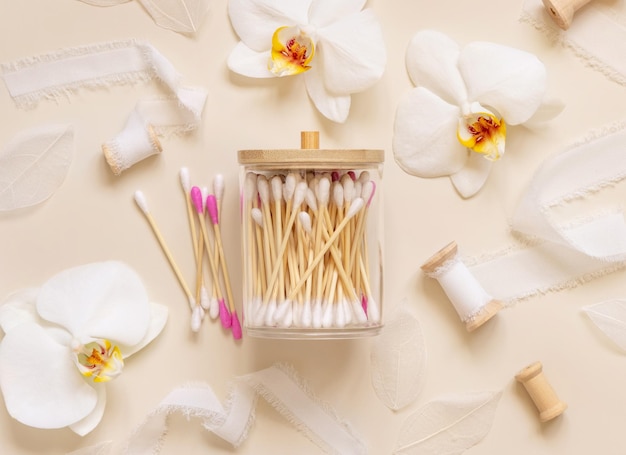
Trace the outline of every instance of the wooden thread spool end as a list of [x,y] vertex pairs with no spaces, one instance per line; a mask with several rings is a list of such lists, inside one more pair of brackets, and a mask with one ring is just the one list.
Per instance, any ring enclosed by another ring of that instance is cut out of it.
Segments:
[[[491,300],[485,305],[470,319],[465,322],[466,330],[470,332],[474,331],[496,315],[504,306],[499,300]],[[456,242],[452,241],[429,258],[421,267],[422,270],[427,273],[433,273],[436,269],[440,267],[447,261],[454,259],[458,251],[458,246]]]
[[144,156],[132,158],[130,163],[126,162],[125,158],[119,155],[122,153],[109,147],[106,143],[102,145],[102,151],[106,161],[115,176],[119,176],[123,171],[127,169],[139,159],[142,159],[152,154],[161,153],[163,149],[159,139],[156,133],[151,125],[147,125],[146,130],[151,148],[151,152],[144,152]]
[[319,149],[319,131],[301,131],[301,149]]
[[543,0],[543,3],[549,15],[560,28],[566,31],[571,25],[575,12],[591,0]]
[[542,371],[543,368],[541,362],[536,362],[521,370],[515,377],[517,381],[523,384],[530,396],[539,411],[539,417],[541,422],[546,422],[555,418],[563,413],[567,408],[567,404],[559,399],[551,386],[546,379]]

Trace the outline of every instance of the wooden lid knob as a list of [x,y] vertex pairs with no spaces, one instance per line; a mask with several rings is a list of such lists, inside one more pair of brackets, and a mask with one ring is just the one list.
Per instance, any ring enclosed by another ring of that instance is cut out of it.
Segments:
[[319,131],[301,131],[301,149],[319,149]]

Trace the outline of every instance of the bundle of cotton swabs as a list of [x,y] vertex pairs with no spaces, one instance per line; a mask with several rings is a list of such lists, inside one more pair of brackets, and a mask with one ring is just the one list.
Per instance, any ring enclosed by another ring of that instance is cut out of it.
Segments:
[[[234,303],[226,259],[222,243],[220,217],[224,188],[223,177],[218,174],[213,181],[213,194],[208,194],[208,189],[191,186],[188,168],[181,168],[180,173],[181,186],[184,192],[196,267],[195,282],[195,292],[192,292],[171,253],[148,207],[147,200],[141,191],[135,191],[135,200],[147,219],[170,265],[187,297],[191,311],[191,329],[195,332],[199,331],[207,311],[214,320],[219,316],[222,326],[226,329],[231,329],[234,339],[240,339],[242,335],[241,326]],[[205,275],[205,258],[209,259],[210,279]]]
[[258,327],[338,328],[373,325],[380,322],[380,309],[370,290],[367,232],[367,215],[375,190],[375,184],[365,170],[358,177],[351,171],[342,175],[338,172],[317,174],[310,172],[304,175],[294,172],[268,175],[261,173],[248,172],[244,184],[244,216],[245,238],[248,254],[246,260],[246,310],[247,326]]

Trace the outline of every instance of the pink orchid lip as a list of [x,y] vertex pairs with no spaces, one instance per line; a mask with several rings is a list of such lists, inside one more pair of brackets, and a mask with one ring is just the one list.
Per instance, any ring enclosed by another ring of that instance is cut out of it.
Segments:
[[280,77],[300,74],[312,68],[309,64],[313,58],[315,51],[315,46],[312,38],[305,33],[297,26],[285,26],[277,28],[272,37],[272,46],[270,59],[268,63],[268,68],[271,72]]

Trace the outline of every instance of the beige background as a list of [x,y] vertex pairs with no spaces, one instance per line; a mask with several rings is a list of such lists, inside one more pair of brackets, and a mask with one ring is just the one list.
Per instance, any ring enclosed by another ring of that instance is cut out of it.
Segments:
[[[292,363],[316,393],[363,434],[372,454],[391,454],[403,422],[416,409],[442,394],[481,390],[504,390],[490,434],[467,454],[620,454],[626,450],[624,439],[626,358],[593,327],[580,310],[583,305],[626,295],[623,272],[604,277],[576,289],[531,299],[508,309],[476,333],[468,335],[437,283],[422,276],[418,265],[453,238],[469,256],[502,248],[512,241],[507,224],[526,183],[543,160],[590,130],[624,118],[625,89],[585,66],[570,51],[552,43],[528,25],[518,22],[521,0],[436,1],[376,0],[369,2],[381,21],[388,51],[388,62],[384,78],[369,91],[352,97],[352,111],[345,125],[329,123],[312,108],[300,80],[251,80],[229,73],[224,61],[237,40],[228,20],[226,0],[216,0],[197,37],[189,38],[158,27],[136,1],[105,9],[72,0],[0,1],[0,62],[63,48],[116,39],[137,38],[148,40],[173,63],[188,84],[205,86],[210,93],[200,129],[188,136],[165,139],[163,155],[145,160],[115,179],[101,156],[100,145],[118,132],[138,99],[160,91],[154,83],[80,92],[68,99],[42,103],[30,112],[16,109],[4,86],[0,84],[0,145],[23,129],[48,122],[66,122],[75,124],[77,152],[63,187],[47,202],[34,208],[0,215],[0,295],[41,282],[67,267],[109,259],[123,260],[140,273],[153,300],[169,305],[171,318],[161,336],[128,364],[123,375],[109,385],[107,408],[100,426],[83,439],[68,430],[48,431],[32,429],[12,420],[0,406],[0,452],[6,454],[64,453],[105,440],[121,441],[173,387],[189,381],[206,381],[224,398],[231,378],[282,361]],[[225,176],[224,240],[238,297],[240,279],[237,150],[251,148],[291,148],[299,145],[299,130],[319,129],[324,148],[380,148],[385,150],[385,306],[388,310],[405,300],[422,325],[429,355],[424,388],[416,403],[397,413],[390,411],[377,399],[370,382],[371,339],[315,342],[274,341],[246,338],[238,345],[215,324],[205,324],[198,336],[191,335],[185,298],[131,195],[140,188],[187,277],[193,278],[193,261],[178,174],[182,165],[190,168],[193,183],[209,185],[217,172]],[[462,43],[484,39],[534,52],[548,67],[550,93],[564,101],[567,109],[544,130],[509,129],[507,154],[495,167],[487,184],[475,198],[462,201],[446,178],[425,181],[405,174],[394,162],[391,147],[395,108],[401,96],[412,87],[404,67],[405,48],[413,34],[424,27],[440,30]],[[248,440],[236,452],[243,454],[283,453],[314,454],[321,452],[263,401]],[[570,407],[564,416],[542,426],[526,393],[512,378],[516,372],[534,360],[543,361],[547,377]],[[235,449],[200,428],[199,422],[175,418],[163,454],[235,453]]]

